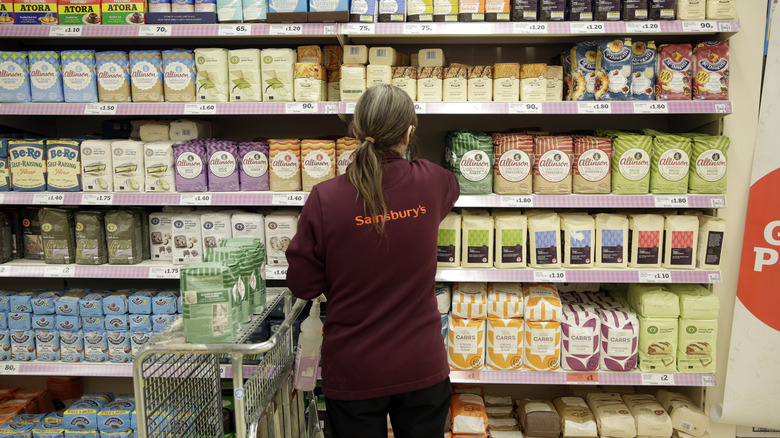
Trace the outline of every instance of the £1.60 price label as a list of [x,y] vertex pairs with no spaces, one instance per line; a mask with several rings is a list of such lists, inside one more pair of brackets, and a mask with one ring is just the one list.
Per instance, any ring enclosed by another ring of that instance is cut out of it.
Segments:
[[75,276],[75,266],[65,265],[47,265],[44,269],[44,277],[65,278],[71,278]]
[[180,195],[180,205],[211,205],[212,201],[212,195],[205,193],[186,193]]
[[33,194],[33,204],[48,205],[62,205],[64,202],[65,194],[40,193]]
[[176,279],[180,278],[180,267],[149,267],[149,273],[148,278],[153,279]]
[[642,373],[642,385],[656,385],[671,386],[675,385],[675,378],[673,374],[655,373]]
[[269,31],[269,35],[282,35],[280,36],[289,35],[302,35],[303,31],[302,25],[298,24],[281,24],[277,25],[275,24],[270,26]]
[[18,375],[20,371],[20,364],[7,362],[2,362],[4,363],[0,363],[0,375]]
[[287,267],[269,267],[266,272],[266,279],[271,280],[285,280],[287,277]]
[[301,193],[274,193],[272,199],[272,205],[287,206],[300,206],[304,204],[305,200],[305,196]]
[[189,103],[185,105],[184,114],[189,115],[211,115],[216,114],[216,104],[212,103]]
[[667,271],[639,271],[639,283],[671,283],[671,273]]
[[534,273],[534,282],[548,283],[551,282],[566,282],[566,271],[553,271],[535,270]]
[[171,27],[163,25],[143,25],[139,26],[139,30],[138,35],[144,37],[168,37],[172,35]]
[[102,103],[94,104],[96,103],[91,103],[85,105],[84,115],[115,115],[117,110],[117,104]]
[[542,114],[542,103],[528,102],[525,103],[521,102],[522,103],[509,103],[509,112],[515,114]]
[[687,196],[669,196],[655,195],[655,208],[687,208],[689,205]]

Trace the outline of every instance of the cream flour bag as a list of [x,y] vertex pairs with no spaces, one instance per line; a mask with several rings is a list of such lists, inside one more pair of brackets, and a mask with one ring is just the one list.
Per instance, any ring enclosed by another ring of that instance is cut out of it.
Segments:
[[255,238],[259,239],[263,242],[265,242],[265,218],[264,214],[252,213],[237,212],[232,214],[231,218],[232,232],[232,238]]
[[655,214],[638,214],[629,216],[629,236],[631,248],[629,254],[628,266],[633,267],[637,267],[656,268],[660,267],[662,252],[662,237],[664,230],[664,216]]
[[167,141],[144,143],[145,189],[146,192],[176,192],[174,163],[173,142]]
[[696,253],[698,240],[699,222],[697,216],[670,215],[666,215],[665,219],[664,238],[664,249],[662,263],[664,268],[672,268],[691,269],[695,268],[696,262]]
[[266,216],[265,221],[266,256],[268,265],[277,266],[284,266],[288,265],[285,253],[289,245],[297,230],[298,214],[296,211],[276,211]]
[[493,170],[493,192],[497,194],[532,194],[532,177],[531,172],[533,164],[534,141],[532,136],[512,133],[504,134],[495,132],[492,136],[494,147],[495,164]]
[[335,165],[336,161],[335,153],[336,147],[334,140],[301,140],[302,185],[303,191],[310,192],[314,186],[319,183],[335,177],[336,173]]
[[699,229],[697,254],[697,267],[703,269],[720,269],[721,257],[725,231],[726,231],[726,220],[710,216],[700,216],[699,221],[700,225]]
[[166,102],[191,102],[195,101],[196,89],[196,79],[194,54],[191,50],[173,49],[161,52],[163,62],[164,88],[164,97]]
[[637,364],[639,324],[635,314],[630,311],[608,310],[600,309],[599,313],[601,324],[601,346],[599,370],[628,371],[635,369]]
[[613,139],[612,174],[612,194],[645,194],[649,192],[649,176],[651,160],[653,153],[652,137],[640,135],[618,133]]
[[445,139],[445,152],[444,167],[454,173],[460,185],[460,193],[465,194],[491,194],[493,185],[492,177],[493,161],[493,141],[486,133],[461,130],[448,132]]
[[495,219],[495,253],[494,266],[497,268],[524,268],[527,264],[527,238],[528,234],[527,225],[527,217],[518,212],[506,211],[497,211],[494,215]]
[[113,165],[111,144],[112,142],[108,140],[84,140],[81,145],[82,187],[83,191],[113,191]]
[[113,178],[115,190],[119,192],[141,192],[144,188],[144,159],[143,142],[130,140],[116,141],[111,144],[113,159]]
[[595,267],[623,268],[627,267],[628,237],[629,222],[627,217],[623,215],[602,213],[595,215],[596,239],[596,250]]
[[565,136],[539,136],[534,138],[534,151],[533,190],[535,194],[569,194],[572,190],[572,166],[573,144],[571,137]]
[[595,228],[593,216],[583,213],[568,213],[560,215],[561,227],[561,238],[563,259],[562,264],[563,267],[587,268],[593,267],[594,259],[593,241],[595,237]]
[[522,285],[518,283],[490,283],[488,286],[488,317],[501,319],[508,318],[518,319],[523,317],[523,296]]
[[650,185],[650,192],[657,194],[685,194],[688,190],[688,179],[692,146],[691,140],[685,137],[658,133],[654,133],[653,145],[654,150],[651,162]]
[[260,65],[260,49],[246,49],[230,50],[228,53],[228,71],[230,84],[230,94],[229,98],[231,102],[258,102],[262,101],[262,89]]
[[574,151],[573,162],[572,192],[576,194],[609,194],[611,189],[611,166],[612,144],[611,140],[607,138],[576,136],[573,140]]
[[554,405],[561,418],[561,433],[564,438],[594,438],[598,437],[597,427],[594,417],[583,398],[577,397],[561,397],[553,400]]
[[228,65],[228,50],[219,48],[197,48],[195,52],[196,82],[196,100],[199,102],[226,102],[229,100]]
[[359,146],[356,139],[351,137],[341,137],[336,142],[336,174],[341,175],[346,174],[348,165],[354,160],[354,153]]
[[616,393],[607,393],[599,394],[593,393],[587,395],[587,402],[596,419],[599,436],[615,438],[632,438],[636,436],[636,426],[633,417],[624,403],[620,395]]
[[484,320],[487,316],[487,284],[483,282],[459,282],[454,284],[452,294],[452,302],[451,311],[452,317],[466,319]]
[[523,360],[524,368],[534,371],[554,371],[560,368],[560,357],[561,335],[560,323],[556,321],[526,321],[524,330],[525,336]]
[[529,246],[529,255],[528,266],[534,268],[561,268],[560,227],[560,220],[557,214],[553,212],[539,212],[534,214],[528,214]]
[[473,268],[478,267],[493,267],[494,243],[494,219],[485,212],[482,214],[473,214],[464,209],[462,223],[462,259],[461,266]]
[[637,436],[646,437],[669,437],[673,433],[673,429],[671,419],[664,409],[652,395],[648,394],[625,394],[622,397],[633,417],[634,417],[637,429]]
[[301,150],[301,142],[296,139],[269,139],[270,153],[270,191],[298,191],[302,189],[300,164]]
[[481,369],[485,361],[485,338],[486,320],[466,319],[452,317],[449,321],[448,336],[448,354],[450,369],[465,370]]
[[450,212],[442,221],[439,226],[437,241],[437,267],[460,267],[461,232],[462,218],[460,214]]

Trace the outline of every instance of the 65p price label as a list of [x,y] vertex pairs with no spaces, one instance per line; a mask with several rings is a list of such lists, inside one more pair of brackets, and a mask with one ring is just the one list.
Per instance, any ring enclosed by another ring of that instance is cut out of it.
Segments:
[[246,36],[251,34],[251,28],[247,25],[219,25],[218,36]]
[[546,271],[538,270],[534,272],[534,282],[558,282],[562,283],[567,281],[566,278],[566,271]]

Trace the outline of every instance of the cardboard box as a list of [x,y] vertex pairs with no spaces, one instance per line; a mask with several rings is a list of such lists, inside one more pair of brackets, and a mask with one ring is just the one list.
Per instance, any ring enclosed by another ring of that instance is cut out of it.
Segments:
[[90,25],[97,25],[101,24],[101,0],[58,0],[59,24]]
[[146,12],[145,5],[145,1],[141,0],[101,0],[102,24],[114,25],[125,24],[144,24],[145,20],[144,13]]
[[269,3],[269,8],[267,16],[267,23],[282,23],[287,22],[304,23],[308,21],[309,0],[284,0],[279,2],[274,1]]
[[14,0],[13,4],[14,20],[14,24],[41,25],[54,25],[58,24],[57,0]]

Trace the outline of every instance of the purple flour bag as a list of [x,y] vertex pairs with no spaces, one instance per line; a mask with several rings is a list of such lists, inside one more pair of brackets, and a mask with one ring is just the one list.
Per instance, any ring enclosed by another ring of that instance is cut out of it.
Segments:
[[209,191],[239,191],[239,178],[238,151],[236,143],[229,141],[225,141],[212,139],[208,139],[206,143],[206,152],[208,159],[208,183]]
[[238,152],[240,168],[240,187],[242,191],[246,190],[265,191],[270,190],[269,175],[268,171],[269,155],[269,144],[266,142],[245,142],[238,145]]
[[208,187],[206,156],[205,146],[202,141],[194,140],[187,143],[173,146],[176,163],[176,187],[179,192],[202,192],[207,191]]

